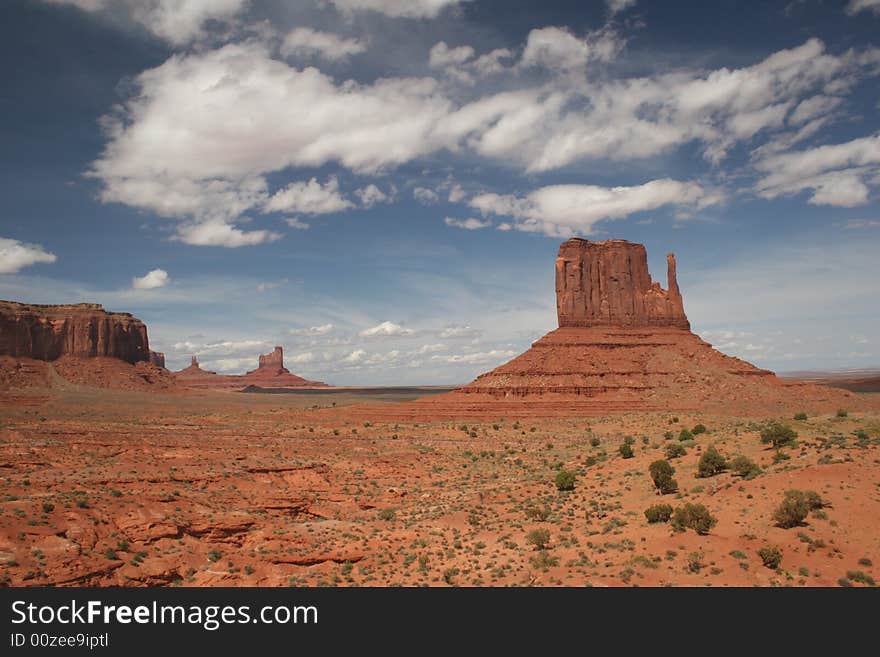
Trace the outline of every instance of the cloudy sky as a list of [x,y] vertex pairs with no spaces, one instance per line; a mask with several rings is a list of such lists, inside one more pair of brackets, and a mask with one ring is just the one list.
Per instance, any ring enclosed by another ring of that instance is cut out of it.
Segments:
[[515,355],[556,324],[553,285],[555,251],[563,237],[621,238],[646,243],[652,272],[664,283],[666,252],[676,252],[685,307],[696,331],[726,352],[776,370],[880,365],[880,0],[657,2],[633,0],[4,0],[0,34],[4,83],[0,88],[0,298],[37,302],[95,302],[134,313],[149,324],[151,343],[178,369],[195,353],[209,369],[237,373],[256,366],[256,355],[280,343],[293,372],[338,384],[464,383]]

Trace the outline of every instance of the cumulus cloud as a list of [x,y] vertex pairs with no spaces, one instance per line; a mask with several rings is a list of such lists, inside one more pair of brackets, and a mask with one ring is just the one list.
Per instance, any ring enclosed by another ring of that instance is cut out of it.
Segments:
[[699,209],[723,200],[718,192],[706,189],[693,182],[681,182],[669,179],[660,179],[636,186],[608,188],[590,185],[557,185],[542,187],[524,196],[487,193],[476,196],[469,201],[469,205],[482,213],[511,217],[515,220],[512,227],[522,231],[538,232],[557,237],[566,237],[576,234],[590,234],[595,223],[607,219],[619,219],[634,213],[655,209],[668,205],[674,205],[685,210]]
[[492,222],[488,220],[483,220],[475,218],[468,218],[463,220],[450,217],[446,217],[444,220],[445,224],[449,226],[470,230],[474,230],[486,228],[491,226]]
[[230,248],[236,248],[244,246],[251,246],[275,241],[281,238],[281,234],[265,230],[244,231],[230,224],[216,220],[185,224],[179,227],[177,234],[173,239],[187,244],[201,246],[214,246]]
[[880,133],[840,144],[826,145],[803,150],[780,153],[757,159],[755,167],[766,175],[755,184],[758,194],[765,198],[796,194],[809,189],[812,193],[808,202],[817,205],[830,205],[844,207],[852,207],[868,203],[869,189],[865,180],[880,172]]
[[436,18],[444,9],[458,5],[470,0],[327,0],[341,11],[347,13],[358,11],[374,11],[391,17],[404,18]]
[[340,194],[338,180],[335,176],[331,176],[323,186],[316,178],[312,178],[307,182],[297,182],[291,183],[274,194],[265,204],[264,210],[268,212],[295,212],[314,215],[338,212],[354,207],[353,203],[345,198]]
[[591,60],[610,61],[623,49],[624,41],[613,31],[607,28],[588,34],[586,38],[579,38],[566,27],[547,27],[530,30],[519,64],[525,67],[542,67],[552,70],[568,71],[583,68]]
[[170,281],[169,275],[164,269],[157,268],[147,272],[143,277],[134,277],[132,280],[132,288],[139,290],[146,290],[160,288],[166,286]]
[[606,0],[606,4],[608,7],[609,11],[612,15],[634,6],[635,6],[638,0]]
[[518,355],[518,352],[510,350],[502,350],[495,349],[485,352],[476,352],[463,354],[435,355],[431,357],[431,361],[440,361],[452,364],[486,364],[488,363],[499,364],[505,360]]
[[880,0],[850,0],[846,7],[846,14],[853,15],[863,11],[869,11],[874,13],[880,15]]
[[310,227],[310,225],[296,217],[289,217],[284,219],[285,223],[291,228],[298,230],[308,230]]
[[340,61],[365,51],[367,46],[356,38],[345,39],[333,33],[320,31],[305,27],[301,27],[293,30],[286,35],[280,48],[281,54],[287,57],[293,56],[304,57],[317,56],[330,61]]
[[436,203],[439,201],[439,195],[434,191],[430,189],[422,187],[416,187],[413,191],[413,197],[420,203],[424,205],[428,205]]
[[389,321],[385,321],[377,325],[359,332],[360,336],[366,338],[387,338],[410,337],[417,335],[415,331]]
[[243,11],[250,0],[43,0],[47,3],[61,5],[71,5],[89,13],[104,12],[114,12],[141,26],[157,36],[177,46],[185,45],[203,36],[206,23],[210,21],[229,21]]
[[290,329],[289,334],[293,336],[315,337],[329,335],[334,331],[334,325],[330,323],[304,328]]
[[474,48],[470,46],[462,46],[450,48],[443,40],[434,45],[429,52],[429,67],[437,69],[441,69],[451,65],[460,65],[473,58],[475,54]]
[[363,207],[369,208],[379,203],[387,203],[392,202],[393,198],[381,190],[374,184],[370,184],[365,187],[358,189],[354,192]]
[[53,263],[57,260],[57,256],[45,250],[41,245],[25,243],[14,239],[0,237],[0,273],[16,273],[26,267],[40,263]]
[[444,339],[475,338],[482,336],[482,331],[466,325],[450,325],[439,331],[438,336]]

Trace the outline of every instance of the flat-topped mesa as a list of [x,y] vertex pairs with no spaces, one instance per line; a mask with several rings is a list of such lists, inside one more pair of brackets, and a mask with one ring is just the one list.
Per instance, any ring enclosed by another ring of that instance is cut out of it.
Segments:
[[572,238],[561,244],[556,262],[556,282],[557,310],[559,327],[672,327],[690,331],[690,325],[684,312],[682,297],[677,283],[675,258],[671,253],[667,255],[668,290],[664,290],[659,283],[652,281],[648,271],[646,250],[643,245],[621,240],[595,242],[579,238]]
[[146,327],[143,322],[127,313],[105,311],[100,304],[87,304],[47,305],[0,301],[0,355],[52,361],[64,356],[83,357],[108,357],[120,359],[129,363],[150,362],[151,358]]

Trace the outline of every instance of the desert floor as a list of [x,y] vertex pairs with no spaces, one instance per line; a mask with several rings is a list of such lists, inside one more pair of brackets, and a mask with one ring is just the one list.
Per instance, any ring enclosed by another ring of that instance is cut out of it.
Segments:
[[[880,413],[814,414],[806,407],[807,420],[782,419],[799,433],[798,444],[778,452],[759,442],[760,427],[769,418],[667,413],[620,414],[582,418],[533,419],[510,416],[475,421],[387,422],[403,393],[361,396],[355,391],[332,396],[219,393],[154,394],[70,386],[0,394],[0,583],[5,585],[460,586],[810,586],[869,585],[880,576]],[[643,510],[660,502],[677,507],[689,502],[704,504],[718,522],[707,535],[674,531],[668,523],[648,524]],[[816,491],[826,504],[793,529],[776,527],[772,514],[788,489]],[[697,462],[711,444],[728,458],[743,454],[759,465],[763,473],[748,480],[729,471],[698,479]],[[647,469],[672,442],[684,445],[687,453],[672,460],[679,491],[657,495]],[[561,468],[577,473],[574,491],[559,492],[554,480]],[[778,569],[765,566],[757,552],[768,545],[782,551]],[[703,424],[709,431],[680,443],[680,430]],[[618,448],[630,436],[635,456],[623,459]],[[546,546],[527,538],[536,529],[548,530]]]

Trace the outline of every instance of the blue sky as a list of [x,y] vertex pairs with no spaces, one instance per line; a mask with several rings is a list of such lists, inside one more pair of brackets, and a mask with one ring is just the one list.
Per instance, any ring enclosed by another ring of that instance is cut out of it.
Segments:
[[6,0],[0,25],[3,75],[0,132],[0,297],[31,302],[99,302],[147,321],[153,348],[163,350],[175,370],[197,353],[206,367],[230,373],[253,368],[258,353],[282,344],[292,371],[336,384],[462,384],[517,354],[556,324],[553,282],[555,249],[564,237],[623,238],[646,244],[652,273],[663,282],[665,253],[676,252],[686,311],[696,331],[720,349],[776,371],[880,365],[878,282],[880,234],[880,0],[733,2],[403,0]]

